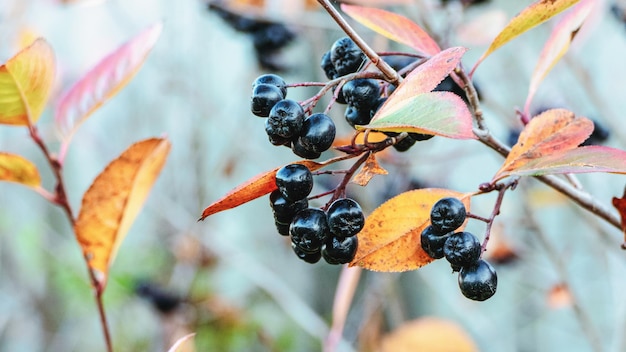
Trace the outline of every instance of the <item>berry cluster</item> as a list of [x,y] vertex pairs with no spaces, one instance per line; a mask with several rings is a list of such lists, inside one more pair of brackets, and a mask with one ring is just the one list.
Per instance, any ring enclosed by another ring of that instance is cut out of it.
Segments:
[[486,261],[480,259],[482,250],[481,244],[476,236],[468,232],[453,232],[462,225],[466,218],[466,209],[462,202],[455,198],[443,198],[433,205],[430,216],[431,225],[425,228],[421,234],[421,245],[425,252],[434,259],[445,258],[451,265],[454,272],[459,272],[458,283],[463,295],[473,300],[484,301],[495,294],[497,286],[497,276],[493,267]]
[[317,208],[309,207],[307,198],[313,187],[313,175],[306,166],[299,164],[289,164],[278,170],[276,174],[276,190],[270,194],[270,203],[274,214],[275,224],[279,234],[290,237],[294,253],[301,259],[309,263],[316,263],[323,257],[328,264],[344,264],[352,261],[356,253],[358,242],[356,235],[364,226],[364,215],[358,203],[350,198],[341,198],[334,201],[326,211]]
[[274,74],[264,74],[256,79],[253,84],[251,103],[251,112],[260,117],[266,117],[265,130],[271,144],[278,146],[289,146],[295,154],[305,159],[315,159],[320,157],[321,153],[329,149],[333,142],[336,134],[336,128],[332,119],[327,114],[319,113],[306,116],[305,111],[299,103],[290,99],[286,99],[287,91],[287,85],[281,77]]

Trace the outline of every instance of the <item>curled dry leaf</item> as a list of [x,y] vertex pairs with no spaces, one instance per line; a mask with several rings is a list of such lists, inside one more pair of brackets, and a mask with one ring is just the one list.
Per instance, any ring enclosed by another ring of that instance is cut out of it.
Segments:
[[418,351],[441,352],[451,351],[458,352],[477,352],[478,348],[475,343],[466,331],[454,322],[433,317],[426,317],[412,321],[406,322],[395,330],[384,337],[381,342],[381,352],[411,352]]
[[377,160],[376,155],[371,153],[365,163],[361,169],[354,177],[351,181],[352,183],[357,184],[361,186],[366,186],[372,178],[376,175],[387,175],[388,173],[385,169],[380,166]]
[[167,139],[153,138],[136,143],[131,146],[107,166],[103,172],[98,175],[83,197],[81,209],[75,224],[75,232],[85,258],[90,269],[98,273],[97,277],[100,291],[104,289],[109,268],[120,245],[139,212],[149,192],[161,171],[171,146]]
[[8,153],[0,152],[0,181],[14,182],[22,184],[29,187],[36,188],[41,185],[41,178],[36,165],[21,156]]
[[369,270],[387,272],[399,272],[418,269],[434,260],[422,249],[420,237],[421,233],[430,223],[430,212],[433,205],[443,197],[455,197],[461,200],[469,211],[471,194],[444,189],[428,188],[409,191],[401,194],[385,202],[371,213],[366,219],[364,227],[358,235],[359,244],[355,258],[349,266],[359,266]]
[[55,75],[55,60],[52,48],[44,39],[40,38],[22,50],[0,67],[0,124],[17,125],[25,126],[36,123],[41,115],[48,100]]

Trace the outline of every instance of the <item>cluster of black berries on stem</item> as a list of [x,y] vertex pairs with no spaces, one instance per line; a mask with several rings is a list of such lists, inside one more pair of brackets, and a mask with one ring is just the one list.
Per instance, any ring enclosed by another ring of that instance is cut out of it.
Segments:
[[458,199],[449,197],[441,199],[433,205],[430,216],[431,225],[425,228],[421,235],[421,246],[428,255],[435,259],[445,258],[451,265],[453,272],[459,272],[458,281],[460,289],[463,295],[472,300],[483,301],[491,297],[495,294],[497,286],[497,276],[494,268],[486,261],[481,259],[482,247],[477,237],[469,232],[455,232],[465,221],[467,214],[464,204]]
[[355,256],[358,244],[357,234],[364,226],[364,215],[358,203],[350,198],[339,198],[332,202],[327,211],[309,206],[307,198],[313,187],[313,175],[307,167],[301,164],[289,164],[279,169],[276,174],[276,183],[277,189],[270,194],[270,202],[274,216],[276,228],[281,235],[290,236],[292,248],[297,257],[309,263],[316,263],[323,257],[328,264],[345,264],[351,262]]

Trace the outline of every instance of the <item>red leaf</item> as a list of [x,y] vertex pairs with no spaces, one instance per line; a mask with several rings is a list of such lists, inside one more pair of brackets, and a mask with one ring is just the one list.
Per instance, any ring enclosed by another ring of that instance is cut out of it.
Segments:
[[437,43],[419,26],[407,18],[403,16],[380,9],[342,4],[341,9],[351,17],[360,23],[374,31],[390,39],[413,48],[418,52],[430,56],[434,55],[440,52],[441,50]]
[[624,244],[623,242],[622,247],[626,247],[626,188],[625,188],[623,196],[621,198],[613,197],[612,202],[613,206],[619,211],[621,219],[621,223],[622,229],[624,232]]

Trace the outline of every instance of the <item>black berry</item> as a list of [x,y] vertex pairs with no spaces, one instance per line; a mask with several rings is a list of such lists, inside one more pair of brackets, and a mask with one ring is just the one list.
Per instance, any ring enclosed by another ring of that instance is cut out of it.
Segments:
[[419,133],[409,133],[409,135],[413,140],[418,141],[423,141],[428,140],[434,137],[434,135],[425,134]]
[[375,107],[380,97],[380,86],[377,80],[371,79],[354,79],[344,84],[342,88],[342,92],[347,103],[360,109],[366,110],[370,110]]
[[398,152],[404,152],[410,149],[416,142],[415,138],[414,140],[410,135],[395,143],[393,146]]
[[278,222],[288,225],[292,220],[296,213],[304,209],[308,208],[308,201],[306,198],[293,202],[284,197],[279,190],[274,190],[270,195],[270,204],[272,208],[275,220]]
[[294,252],[298,258],[308,263],[312,264],[316,263],[320,260],[322,255],[320,250],[312,252],[306,252],[300,249],[296,244],[292,242],[291,245]]
[[481,252],[481,244],[476,236],[468,232],[458,232],[451,235],[446,241],[443,249],[445,258],[455,267],[465,267],[474,264],[479,259]]
[[268,136],[268,141],[269,139],[270,143],[276,146],[289,145],[291,144],[291,138],[289,138],[283,137],[277,134],[277,129],[269,122],[268,118],[266,121],[265,119],[265,130]]
[[364,226],[365,218],[361,209],[358,203],[352,199],[346,198],[336,200],[332,203],[327,211],[329,229],[336,237],[341,238],[353,236],[357,234]]
[[320,153],[329,149],[333,142],[336,134],[336,128],[332,119],[327,115],[320,113],[312,114],[304,120],[299,140],[300,144],[310,151]]
[[328,51],[323,54],[320,65],[324,72],[326,77],[329,79],[334,79],[337,74],[337,73],[331,59],[330,51]]
[[599,145],[606,141],[610,137],[610,133],[609,129],[598,121],[599,120],[591,119],[594,125],[594,129],[592,133],[580,146]]
[[280,88],[270,84],[258,84],[254,86],[251,99],[251,110],[254,115],[261,117],[268,117],[270,112],[274,105],[284,98],[284,96],[281,92]]
[[316,159],[320,157],[321,156],[321,152],[315,152],[308,149],[302,144],[299,138],[297,140],[293,142],[291,148],[294,154],[303,158],[308,159]]
[[339,264],[345,264],[350,262],[354,259],[358,245],[358,240],[357,236],[348,237],[341,239],[334,236],[331,236],[322,247],[322,256],[327,263],[336,265]]
[[325,212],[316,208],[308,208],[296,214],[290,226],[289,230],[292,242],[301,250],[308,253],[319,251],[329,235],[329,229]]
[[472,265],[461,268],[458,278],[459,286],[463,295],[470,299],[478,301],[483,301],[491,297],[495,294],[497,287],[497,275],[495,269],[487,262],[481,259]]
[[289,231],[290,223],[282,223],[278,221],[275,221],[275,226],[277,230],[278,233],[283,236],[289,236]]
[[349,37],[343,37],[334,42],[330,50],[330,58],[338,76],[343,76],[347,74],[357,72],[363,64],[365,60],[365,56],[361,50]]
[[449,238],[450,234],[443,235],[436,231],[432,226],[428,226],[422,231],[421,236],[421,246],[424,251],[431,257],[435,259],[439,259],[444,257],[444,253],[443,249],[446,241]]
[[357,107],[352,105],[348,105],[345,111],[344,116],[347,122],[353,127],[357,125],[367,125],[371,120],[372,115],[370,109],[361,109]]
[[431,223],[435,231],[445,234],[455,230],[462,225],[466,218],[466,210],[464,204],[457,198],[448,197],[441,199],[432,206],[430,217]]
[[286,83],[283,78],[275,74],[263,74],[255,79],[253,83],[253,87],[262,84],[267,84],[275,86],[280,89],[281,93],[282,93],[283,99],[287,96],[287,87]]
[[279,169],[276,174],[276,184],[280,193],[289,201],[294,202],[304,199],[310,194],[313,186],[313,181],[311,172],[306,166],[299,164],[289,164]]
[[304,119],[304,111],[300,105],[296,101],[288,99],[283,99],[275,104],[270,111],[266,127],[266,132],[268,132],[268,136],[276,136],[286,138],[292,138],[296,136],[300,133]]

